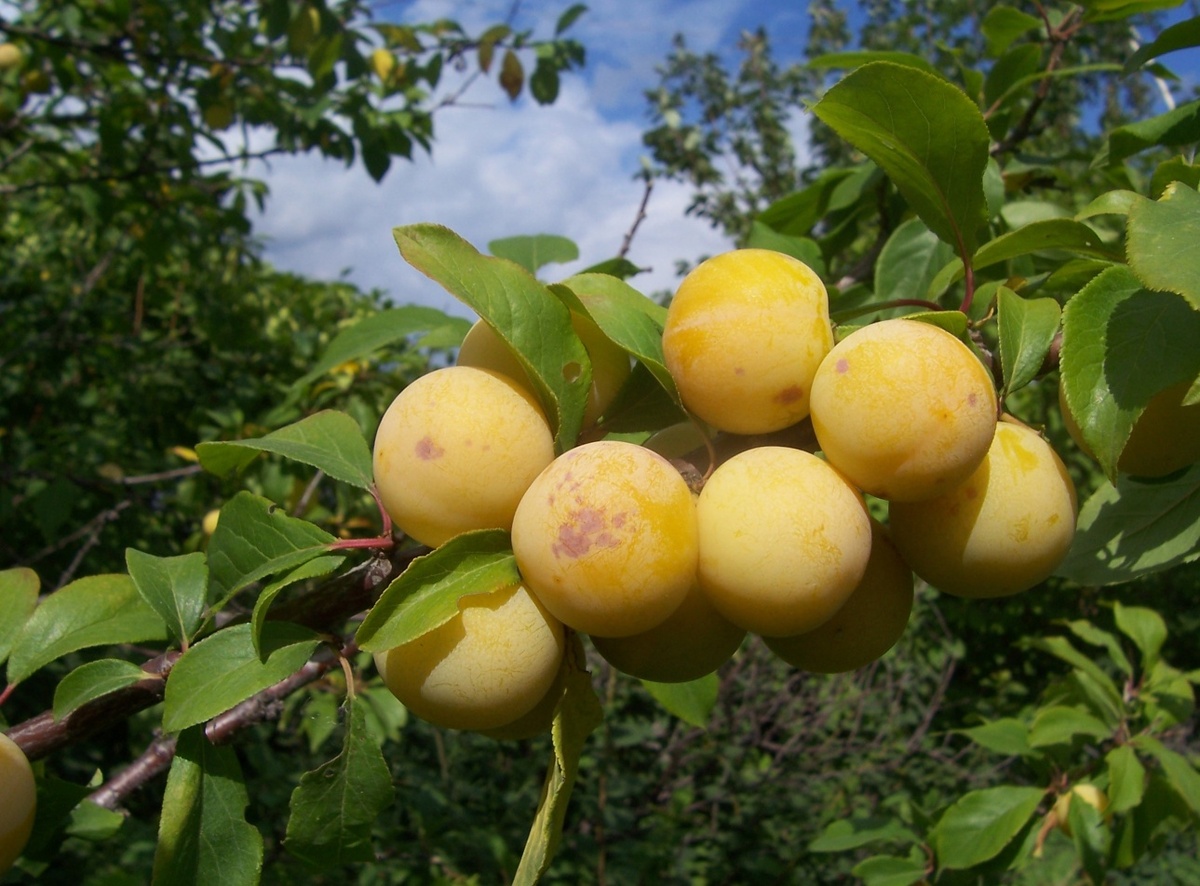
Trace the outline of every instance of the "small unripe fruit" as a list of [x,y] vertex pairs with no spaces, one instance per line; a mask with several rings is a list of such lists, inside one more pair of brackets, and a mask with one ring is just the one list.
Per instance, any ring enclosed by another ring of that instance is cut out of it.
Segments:
[[788,636],[812,630],[829,619],[846,601],[864,574],[871,548],[871,524],[862,496],[832,467],[812,453],[789,448],[767,446],[746,450],[718,466],[706,482],[697,504],[700,545],[698,580],[715,607],[735,625],[764,636]]
[[913,574],[889,538],[886,529],[876,521],[872,521],[871,553],[864,573],[858,585],[846,601],[828,621],[809,632],[789,637],[764,638],[765,644],[778,656],[793,666],[815,673],[841,673],[856,670],[882,657],[901,637],[907,625],[913,604]]
[[[592,384],[583,419],[583,428],[590,428],[614,401],[630,375],[632,368],[629,355],[607,337],[593,321],[583,315],[573,312],[571,317],[574,330],[584,345],[592,365]],[[460,347],[457,364],[487,369],[505,374],[532,393],[534,389],[527,373],[510,348],[486,322],[479,320],[469,330]]]
[[375,656],[376,665],[389,690],[414,714],[436,725],[451,729],[490,730],[505,726],[531,712],[554,684],[564,653],[564,629],[522,585],[516,585],[490,594],[470,595],[459,600],[459,612],[451,620],[414,640]]
[[0,45],[0,71],[6,71],[20,66],[23,60],[23,54],[20,48],[15,44],[6,42]]
[[665,620],[681,603],[695,580],[697,541],[695,503],[686,482],[666,459],[638,445],[619,441],[597,441],[566,451],[536,478],[520,502],[512,526],[513,551],[522,577],[551,613],[569,627],[594,636],[628,636],[646,631]]
[[376,49],[372,52],[371,59],[371,66],[376,75],[382,82],[387,83],[396,65],[396,59],[393,53],[388,49],[381,47]]
[[668,309],[663,336],[663,357],[687,409],[716,428],[739,434],[765,433],[785,428],[808,417],[810,387],[818,366],[833,344],[826,289],[817,275],[805,264],[789,256],[767,249],[738,249],[712,257],[696,267],[682,281]]
[[508,377],[474,367],[448,367],[423,375],[399,393],[382,418],[374,443],[374,474],[380,497],[398,528],[420,542],[434,547],[465,531],[491,528],[510,529],[515,508],[531,482],[554,459],[553,436],[538,403],[525,391]]
[[202,522],[202,530],[205,536],[211,536],[215,531],[219,522],[220,514],[219,509],[212,509],[204,515]]
[[32,831],[36,810],[36,783],[29,761],[18,745],[6,735],[0,733],[0,795],[5,799],[0,808],[0,876],[10,869],[24,849]]
[[1059,827],[1066,836],[1072,836],[1072,830],[1069,821],[1069,810],[1074,797],[1079,798],[1102,814],[1108,809],[1109,800],[1106,794],[1096,786],[1085,783],[1073,785],[1071,790],[1059,795],[1056,800],[1053,809]]
[[982,363],[961,340],[941,328],[920,321],[893,319],[875,323],[852,332],[832,349],[815,375],[812,392],[812,423],[819,444],[831,464],[863,491],[894,501],[908,501],[934,497],[954,487],[973,472],[989,449],[997,419],[997,400],[992,380]]
[[[1117,468],[1121,472],[1140,477],[1163,477],[1200,460],[1200,403],[1184,405],[1183,401],[1191,387],[1191,381],[1184,381],[1165,389],[1154,396],[1135,422],[1125,446],[1118,459]],[[1063,389],[1060,384],[1059,401],[1065,425],[1075,443],[1091,458],[1095,456],[1083,439],[1082,432],[1066,404]]]
[[736,652],[745,637],[745,630],[732,624],[716,610],[698,585],[694,585],[678,608],[666,620],[645,632],[628,637],[612,638],[592,637],[593,644],[602,657],[618,671],[642,679],[664,683],[686,682],[698,679],[716,670]]
[[941,591],[970,599],[1006,596],[1029,589],[1049,576],[1065,557],[1074,538],[1076,515],[1075,488],[1060,458],[1035,430],[1006,420],[998,425],[986,458],[969,478],[945,495],[921,502],[892,502],[889,511],[890,532],[902,556],[916,574]]

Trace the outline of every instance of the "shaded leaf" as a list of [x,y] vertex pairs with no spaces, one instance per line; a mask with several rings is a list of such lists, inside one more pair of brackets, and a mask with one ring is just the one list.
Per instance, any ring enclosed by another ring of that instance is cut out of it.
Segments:
[[932,830],[932,842],[941,866],[950,869],[968,868],[986,861],[998,855],[1022,829],[1033,815],[1045,795],[1044,789],[1033,787],[1002,786],[969,792],[949,807]]
[[807,59],[806,66],[815,70],[851,70],[873,62],[887,62],[913,68],[934,76],[941,76],[934,66],[920,56],[908,52],[881,50],[852,50],[841,52],[820,54]]
[[1062,705],[1053,705],[1038,709],[1029,732],[1029,742],[1032,747],[1043,747],[1060,744],[1069,744],[1082,737],[1095,738],[1106,738],[1113,732],[1108,725],[1089,713],[1081,709]]
[[534,274],[545,265],[553,263],[563,263],[573,261],[579,258],[579,250],[574,241],[562,236],[546,234],[517,236],[494,240],[488,242],[488,249],[492,255],[512,261]]
[[957,730],[961,734],[965,735],[977,744],[995,752],[1012,756],[1028,754],[1031,749],[1029,737],[1029,726],[1016,718],[1006,717],[991,721],[975,727]]
[[53,701],[53,712],[56,720],[61,720],[83,705],[95,699],[153,677],[136,664],[120,659],[102,659],[79,666],[62,678],[55,689]]
[[1195,377],[1200,368],[1200,350],[1194,346],[1200,338],[1200,315],[1176,294],[1146,290],[1130,269],[1119,264],[1100,273],[1068,302],[1063,312],[1063,334],[1060,365],[1064,397],[1084,439],[1111,480],[1115,477],[1117,461],[1136,419],[1152,397],[1167,386]]
[[646,690],[669,712],[690,725],[704,727],[709,721],[718,696],[719,682],[715,672],[695,680],[681,683],[659,683],[646,680],[640,681]]
[[1200,773],[1185,757],[1163,745],[1159,740],[1143,733],[1134,737],[1130,743],[1136,748],[1157,761],[1161,767],[1172,789],[1186,804],[1193,814],[1200,814]]
[[206,721],[226,711],[258,692],[289,676],[305,664],[319,643],[317,635],[307,628],[285,622],[268,622],[263,628],[261,640],[262,658],[255,648],[249,624],[239,624],[222,629],[198,642],[179,658],[170,673],[165,690],[162,726],[167,732],[176,732]]
[[1116,128],[1109,133],[1107,145],[1095,162],[1097,164],[1116,164],[1142,151],[1158,146],[1178,147],[1200,141],[1200,99],[1182,104],[1162,114]]
[[414,305],[383,310],[341,330],[332,340],[318,362],[303,376],[294,383],[293,388],[303,387],[336,367],[349,361],[363,358],[382,348],[405,342],[417,333],[426,333],[442,329],[454,330],[456,341],[460,342],[471,324],[463,318],[453,317],[437,309]]
[[808,849],[814,852],[841,852],[862,847],[877,842],[889,843],[900,842],[919,842],[918,836],[898,821],[890,818],[869,818],[867,819],[838,819],[832,822],[809,844]]
[[260,833],[244,819],[249,797],[235,752],[231,747],[214,745],[205,738],[201,727],[185,731],[179,738],[166,786],[153,869],[153,885],[160,886],[188,883],[219,883],[223,886],[242,886],[258,883],[263,861],[263,842]]
[[1124,67],[1125,72],[1131,72],[1151,60],[1173,52],[1200,46],[1200,17],[1190,18],[1167,27],[1153,40],[1140,46],[1127,60]]
[[511,49],[507,49],[503,57],[499,77],[499,84],[511,100],[515,101],[520,94],[524,84],[524,68],[518,56]]
[[381,652],[406,643],[445,623],[458,612],[458,599],[465,595],[490,593],[520,583],[520,578],[507,532],[500,530],[481,530],[464,533],[451,539],[430,553],[416,559],[386,588],[357,631],[355,641],[359,647],[372,652]]
[[1145,770],[1132,746],[1121,744],[1109,751],[1105,758],[1109,781],[1107,794],[1109,799],[1109,809],[1114,813],[1124,812],[1137,806],[1142,800],[1145,790]]
[[874,856],[859,862],[850,872],[861,880],[864,886],[908,886],[925,880],[927,873],[927,861],[919,850],[907,857],[893,856]]
[[1147,483],[1120,476],[1116,485],[1104,484],[1080,508],[1075,538],[1068,556],[1055,573],[1085,586],[1118,584],[1200,558],[1200,465],[1194,465],[1183,473],[1165,482]]
[[1086,620],[1070,620],[1065,623],[1069,630],[1077,637],[1092,645],[1104,648],[1112,660],[1121,670],[1125,675],[1133,676],[1133,667],[1121,646],[1119,639],[1110,632],[1102,630]]
[[334,759],[303,775],[291,796],[285,846],[290,854],[319,870],[350,863],[375,861],[371,842],[371,827],[380,812],[392,802],[395,793],[390,770],[366,724],[366,702],[354,695],[345,702],[346,724],[342,750]]
[[878,298],[889,301],[901,299],[923,299],[938,270],[953,259],[953,249],[939,238],[920,219],[909,219],[896,228],[884,245],[875,268],[875,290]]
[[1149,674],[1158,662],[1161,650],[1167,636],[1167,626],[1162,616],[1154,610],[1144,607],[1122,605],[1119,601],[1114,601],[1114,618],[1117,628],[1134,642],[1141,655],[1141,666],[1144,674]]
[[8,664],[7,679],[13,683],[19,682],[45,665],[62,656],[85,648],[166,640],[167,634],[161,618],[139,595],[130,576],[114,574],[85,577],[70,583],[44,599],[29,618],[12,651]]
[[928,227],[965,259],[974,253],[979,229],[984,221],[985,199],[982,181],[988,160],[989,134],[980,111],[961,90],[939,77],[909,67],[888,62],[873,62],[857,69],[831,88],[813,108],[814,114],[882,168]]
[[279,594],[288,587],[299,582],[329,574],[338,568],[346,559],[342,556],[324,556],[310,560],[264,588],[256,600],[251,619],[252,639],[260,658],[265,657],[261,645],[263,628],[271,605]]
[[1000,355],[1004,381],[1004,396],[1021,388],[1037,377],[1058,331],[1061,313],[1058,302],[1052,298],[1024,299],[1005,286],[998,290],[998,326]]
[[565,691],[557,709],[552,728],[554,754],[542,788],[538,809],[525,845],[518,868],[513,878],[513,886],[535,886],[547,869],[560,841],[568,804],[587,737],[603,720],[603,710],[593,688],[590,675],[584,668],[581,648],[577,645],[569,665]]
[[0,664],[5,661],[29,618],[36,609],[41,580],[33,570],[25,567],[16,567],[0,571]]
[[346,413],[332,410],[323,410],[259,438],[198,444],[196,450],[205,469],[220,476],[240,471],[261,452],[275,453],[318,469],[335,479],[363,489],[369,488],[374,480],[371,453],[358,423]]

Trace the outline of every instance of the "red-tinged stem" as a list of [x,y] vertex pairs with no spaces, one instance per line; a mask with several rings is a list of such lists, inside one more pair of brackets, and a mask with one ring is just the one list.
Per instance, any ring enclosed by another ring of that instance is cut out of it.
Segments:
[[2,706],[12,694],[16,687],[17,683],[9,683],[0,694],[0,706]]
[[963,301],[959,309],[962,313],[967,314],[972,304],[975,288],[975,283],[973,269],[972,265],[968,262],[964,262],[964,280],[965,292]]
[[370,538],[348,539],[339,540],[330,546],[330,550],[361,549],[391,549],[395,543],[393,535],[393,524],[389,513],[383,504],[377,487],[373,485],[368,489],[376,503],[381,517],[382,531],[379,536]]

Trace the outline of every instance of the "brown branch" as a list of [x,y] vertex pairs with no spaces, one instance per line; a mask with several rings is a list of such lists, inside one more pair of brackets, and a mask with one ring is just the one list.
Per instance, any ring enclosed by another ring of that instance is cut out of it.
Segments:
[[[41,759],[103,732],[133,715],[162,701],[166,677],[181,653],[170,651],[152,658],[141,666],[153,677],[89,702],[61,720],[56,720],[51,710],[11,727],[7,734],[31,760]],[[389,578],[427,550],[419,548],[399,552],[388,558],[373,558],[290,601],[281,604],[270,612],[272,620],[288,621],[320,631],[328,631],[331,625],[339,624],[371,606]]]
[[617,254],[617,258],[625,258],[630,250],[634,236],[641,224],[647,217],[647,208],[654,184],[654,179],[647,174],[644,178],[644,188],[642,197],[633,222],[630,228],[625,234],[620,248]]
[[177,740],[177,735],[159,736],[132,764],[131,764],[90,795],[87,800],[106,809],[116,810],[130,794],[134,793],[137,789],[168,769],[174,757]]

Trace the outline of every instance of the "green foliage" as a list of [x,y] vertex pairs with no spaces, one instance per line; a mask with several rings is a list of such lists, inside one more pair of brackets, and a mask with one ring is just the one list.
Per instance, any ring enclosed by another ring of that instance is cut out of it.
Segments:
[[[13,206],[0,231],[14,258],[0,274],[8,339],[22,344],[0,377],[0,449],[13,491],[0,507],[13,567],[0,571],[0,646],[15,737],[41,764],[42,811],[22,869],[109,883],[151,870],[154,882],[770,882],[960,883],[1135,875],[1167,864],[1200,817],[1200,774],[1193,763],[1195,588],[1200,499],[1196,465],[1151,481],[1117,470],[1132,428],[1156,392],[1197,378],[1200,289],[1189,237],[1200,219],[1195,163],[1177,150],[1196,141],[1194,102],[1152,118],[1136,89],[1112,77],[1196,42],[1194,26],[1165,32],[1140,53],[1124,46],[1125,17],[1163,4],[1088,3],[1053,16],[946,1],[934,17],[871,3],[860,46],[847,50],[843,23],[827,3],[812,7],[830,49],[796,69],[776,66],[765,34],[745,37],[746,63],[734,78],[679,43],[653,96],[652,175],[687,178],[697,189],[693,208],[748,242],[791,253],[822,269],[839,327],[900,314],[950,329],[992,367],[1004,407],[1060,447],[1084,495],[1075,546],[1055,577],[1017,600],[962,601],[921,586],[909,630],[895,651],[862,671],[824,679],[788,668],[752,639],[716,675],[669,687],[621,678],[571,633],[546,735],[509,744],[420,724],[368,672],[371,654],[420,637],[452,618],[463,596],[492,593],[521,579],[507,531],[468,532],[431,551],[396,538],[374,497],[369,437],[392,395],[461,340],[467,323],[424,308],[384,306],[378,295],[281,276],[259,262],[244,208],[262,190],[229,174],[226,126],[265,125],[277,139],[268,153],[311,150],[364,165],[375,178],[431,135],[428,95],[449,62],[495,73],[503,90],[549,102],[583,51],[562,36],[583,7],[565,9],[549,42],[496,25],[472,39],[453,21],[411,27],[370,21],[358,3],[278,3],[144,8],[145,29],[130,31],[131,10],[70,3],[37,20],[24,7],[0,29],[26,47],[48,84],[5,74],[0,142],[38,147],[6,162]],[[536,276],[579,250],[552,234],[496,240],[488,256],[447,228],[422,223],[394,229],[400,256],[475,311],[519,358],[551,420],[558,452],[612,432],[640,439],[681,419],[681,400],[662,356],[663,307],[628,284],[620,259],[554,283]],[[637,367],[608,413],[581,437],[592,366],[571,314],[587,316]],[[803,100],[813,106],[823,168],[802,176],[784,124]],[[1108,95],[1103,134],[1081,130],[1067,107]],[[1054,396],[1059,388],[1098,464],[1072,445]],[[1053,802],[1081,784],[1106,792],[1107,807]],[[54,111],[76,100],[95,126],[76,131]],[[727,185],[718,158],[757,174]],[[141,796],[118,791],[130,759]],[[100,801],[132,807],[123,824]],[[198,527],[220,505],[215,530]]]

